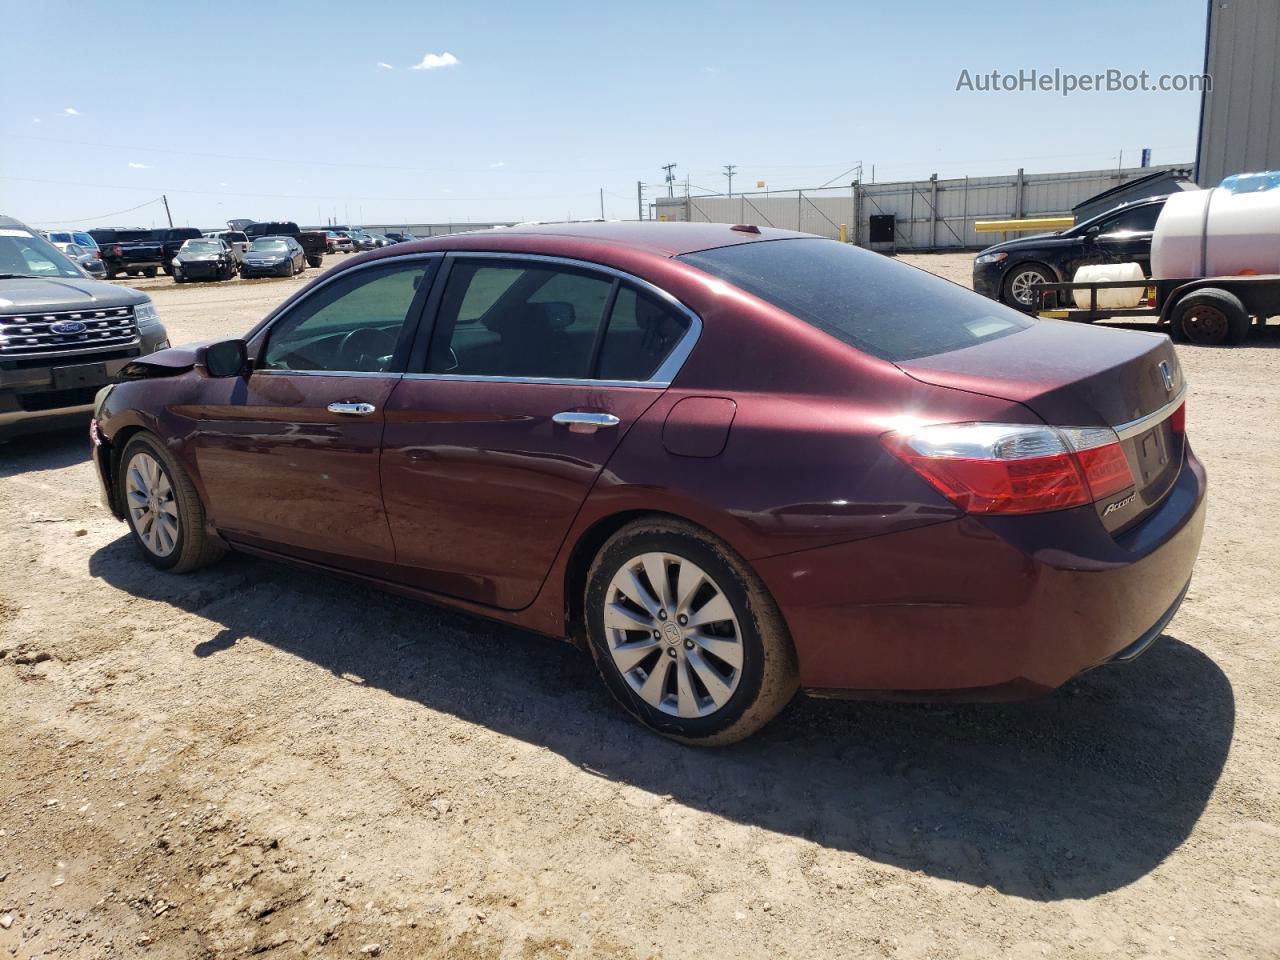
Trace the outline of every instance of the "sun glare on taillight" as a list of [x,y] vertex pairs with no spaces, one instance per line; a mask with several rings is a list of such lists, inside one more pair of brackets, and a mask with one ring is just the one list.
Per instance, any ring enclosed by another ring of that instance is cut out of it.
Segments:
[[882,438],[886,446],[955,504],[971,514],[1019,514],[1045,512],[1084,505],[1132,486],[1133,477],[1116,433],[1109,428],[1058,428],[1015,424],[965,423],[932,425],[905,432],[889,433]]

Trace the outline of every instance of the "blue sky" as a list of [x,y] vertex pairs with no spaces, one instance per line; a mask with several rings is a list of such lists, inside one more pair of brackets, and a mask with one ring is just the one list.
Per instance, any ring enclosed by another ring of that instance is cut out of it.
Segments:
[[1151,146],[1157,163],[1194,159],[1199,93],[957,93],[959,72],[1039,70],[1197,73],[1203,68],[1205,0],[1024,1],[1015,5],[900,0],[896,3],[554,3],[309,2],[144,4],[0,0],[7,75],[0,96],[0,212],[42,225],[81,220],[82,226],[164,223],[156,197],[167,192],[176,223],[213,227],[231,218],[397,222],[596,217],[603,186],[607,217],[635,217],[637,179],[660,187],[665,162],[699,189],[724,190],[723,164],[736,163],[735,191],[764,179],[772,189],[817,185],[840,176],[858,161],[879,180],[1099,168],[1136,162],[1141,147]]

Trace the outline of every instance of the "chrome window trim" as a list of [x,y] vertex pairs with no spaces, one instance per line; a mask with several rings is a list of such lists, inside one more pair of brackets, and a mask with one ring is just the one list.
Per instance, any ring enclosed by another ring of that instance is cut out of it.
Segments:
[[703,324],[698,315],[667,291],[644,279],[615,268],[589,261],[551,255],[516,252],[470,251],[451,251],[446,254],[448,260],[486,259],[532,261],[599,273],[627,282],[658,297],[690,319],[689,329],[650,378],[642,381],[626,381],[585,378],[551,378],[487,375],[464,375],[441,373],[405,373],[405,379],[475,382],[520,383],[577,386],[593,386],[662,389],[669,387],[692,351],[701,335]]
[[1173,399],[1157,410],[1145,416],[1112,427],[1121,441],[1134,437],[1159,424],[1172,415],[1185,399],[1187,389],[1185,384]]
[[267,368],[256,368],[251,371],[250,376],[264,375],[275,376],[322,376],[348,378],[379,378],[400,379],[405,376],[402,372],[356,371],[298,370]]
[[329,276],[317,278],[292,297],[279,305],[250,330],[245,336],[246,341],[257,337],[270,329],[286,312],[303,303],[320,290],[333,283],[354,273],[379,266],[417,259],[426,260],[443,259],[444,253],[437,251],[398,254],[400,255],[382,257],[353,266],[345,267]]

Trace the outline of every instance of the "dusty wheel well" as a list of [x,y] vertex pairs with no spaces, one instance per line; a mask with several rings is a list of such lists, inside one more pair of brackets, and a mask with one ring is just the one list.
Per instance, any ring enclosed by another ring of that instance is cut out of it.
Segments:
[[581,536],[575,545],[566,566],[564,578],[564,594],[566,633],[571,642],[585,650],[587,644],[584,613],[584,597],[587,574],[596,555],[608,539],[624,526],[639,519],[672,519],[687,523],[693,522],[684,517],[660,511],[634,510],[614,514],[597,521]]
[[141,432],[145,432],[145,428],[134,425],[121,428],[110,441],[109,475],[108,480],[113,501],[113,511],[118,518],[123,518],[123,507],[119,500],[119,494],[116,483],[120,462],[123,452],[131,437]]

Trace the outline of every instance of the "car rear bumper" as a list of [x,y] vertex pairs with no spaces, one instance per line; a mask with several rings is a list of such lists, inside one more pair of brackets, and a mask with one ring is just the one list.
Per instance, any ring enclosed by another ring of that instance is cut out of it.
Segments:
[[1052,690],[1083,671],[1112,660],[1132,659],[1146,649],[1176,612],[1190,579],[1203,531],[1206,483],[1204,469],[1189,451],[1177,482],[1163,503],[1134,529],[1114,538],[1102,529],[1091,507],[1043,515],[981,521],[970,517],[833,547],[772,558],[755,564],[786,618],[798,653],[802,687],[821,695],[985,700],[1016,699]]

